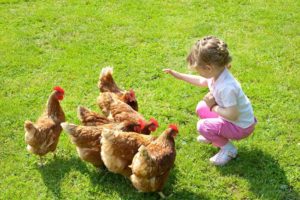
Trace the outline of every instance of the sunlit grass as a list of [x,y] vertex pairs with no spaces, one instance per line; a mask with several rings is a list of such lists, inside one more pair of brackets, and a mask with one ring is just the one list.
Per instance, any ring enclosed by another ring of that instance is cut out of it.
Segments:
[[[66,95],[62,104],[68,121],[78,123],[76,112],[77,105],[83,105],[97,111],[96,100],[98,93],[96,85],[100,69],[108,65],[114,66],[114,75],[117,82],[122,87],[135,89],[141,112],[148,118],[153,116],[161,123],[156,135],[166,128],[169,123],[177,123],[180,127],[180,133],[176,140],[177,158],[164,192],[171,199],[299,199],[300,186],[299,153],[300,148],[299,69],[300,20],[299,13],[300,3],[296,1],[250,1],[204,1],[200,3],[196,1],[99,1],[11,1],[0,0],[0,108],[1,112],[0,119],[0,199],[157,199],[158,195],[154,193],[145,194],[137,192],[125,178],[105,171],[99,173],[91,166],[79,160],[74,147],[64,132],[61,136],[56,160],[48,154],[46,167],[42,168],[37,167],[37,158],[33,155],[28,154],[25,148],[23,124],[26,119],[35,120],[41,113],[53,86],[60,85],[65,89]],[[216,35],[226,41],[233,55],[232,72],[241,83],[244,90],[252,102],[256,116],[259,122],[253,135],[246,139],[236,143],[240,156],[225,167],[215,167],[209,164],[208,160],[217,150],[211,146],[198,144],[195,139],[197,135],[195,127],[197,118],[193,111],[197,103],[207,91],[178,81],[162,73],[162,68],[172,68],[182,72],[189,73],[186,67],[185,58],[190,47],[197,39],[206,35]]]

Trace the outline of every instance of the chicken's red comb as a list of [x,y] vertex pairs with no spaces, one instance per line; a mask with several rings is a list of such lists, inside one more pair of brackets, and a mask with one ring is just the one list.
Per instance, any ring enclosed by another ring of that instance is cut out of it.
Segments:
[[140,118],[139,120],[138,118],[138,123],[140,124],[141,128],[141,130],[144,129],[145,125],[145,121],[144,120]]
[[64,94],[64,91],[60,86],[56,86],[52,89],[56,91]]
[[157,127],[159,127],[159,125],[158,121],[154,118],[150,118],[150,122],[151,122]]
[[178,128],[176,124],[170,124],[169,127],[170,128],[176,132],[178,133]]
[[133,89],[130,89],[129,92],[131,97],[134,98],[135,98],[135,93]]

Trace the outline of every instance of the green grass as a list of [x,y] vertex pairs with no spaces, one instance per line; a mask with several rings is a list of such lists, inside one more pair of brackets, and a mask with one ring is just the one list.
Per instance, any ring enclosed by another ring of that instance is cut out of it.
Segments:
[[[159,134],[170,123],[179,123],[180,133],[176,140],[177,158],[163,192],[172,199],[300,199],[300,121],[299,94],[300,78],[299,62],[300,32],[299,1],[204,1],[200,3],[196,1],[104,1],[36,1],[0,0],[0,123],[0,199],[158,199],[157,193],[138,193],[131,185],[129,181],[118,175],[103,171],[99,173],[90,165],[79,160],[74,147],[64,132],[61,136],[56,160],[48,154],[46,167],[41,168],[37,166],[37,157],[28,153],[25,149],[23,124],[26,119],[35,120],[41,113],[53,86],[60,85],[65,89],[66,95],[62,105],[68,121],[78,123],[76,115],[76,106],[83,105],[98,110],[95,104],[98,93],[96,85],[100,69],[108,65],[114,66],[114,75],[117,82],[122,88],[135,88],[141,111],[147,119],[152,116],[157,118],[161,126],[155,134]],[[170,68],[187,73],[185,58],[192,44],[204,35],[215,35],[227,41],[233,56],[232,72],[241,83],[244,90],[252,102],[258,122],[254,135],[237,143],[240,157],[223,167],[216,167],[209,164],[208,159],[218,150],[208,145],[200,145],[195,140],[197,133],[195,129],[197,119],[193,108],[208,90],[191,86],[162,73],[162,68]]]

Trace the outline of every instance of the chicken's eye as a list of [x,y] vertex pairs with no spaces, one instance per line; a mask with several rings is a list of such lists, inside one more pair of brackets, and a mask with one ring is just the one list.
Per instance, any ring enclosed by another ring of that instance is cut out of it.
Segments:
[[156,126],[152,125],[149,127],[149,130],[153,132],[154,131],[156,130]]
[[140,133],[141,131],[141,127],[139,126],[135,126],[134,129],[134,131]]

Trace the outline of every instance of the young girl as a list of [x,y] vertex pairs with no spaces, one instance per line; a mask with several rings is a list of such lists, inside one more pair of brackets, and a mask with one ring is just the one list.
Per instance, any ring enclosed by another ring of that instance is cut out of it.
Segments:
[[239,83],[228,70],[230,67],[231,58],[226,43],[216,37],[208,36],[196,42],[187,58],[189,68],[198,72],[200,76],[191,75],[180,73],[170,69],[164,69],[163,71],[170,74],[176,78],[187,82],[197,86],[208,87],[210,92],[204,96],[203,101],[199,102],[196,108],[196,112],[200,119],[197,124],[197,129],[200,134],[197,138],[198,142],[211,143],[215,146],[219,147],[220,151],[209,160],[215,165],[223,165],[237,156],[237,149],[229,140],[238,140],[248,137],[254,130],[256,122],[250,101],[244,93]]

